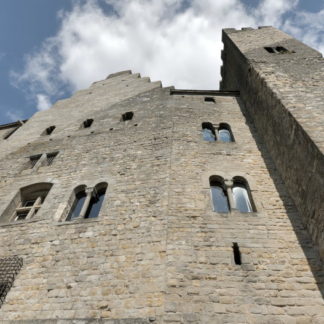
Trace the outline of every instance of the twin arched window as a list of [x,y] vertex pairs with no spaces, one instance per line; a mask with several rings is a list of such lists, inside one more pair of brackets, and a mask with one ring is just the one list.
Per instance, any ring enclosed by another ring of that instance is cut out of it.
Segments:
[[230,181],[225,182],[223,178],[218,176],[211,176],[210,179],[210,185],[213,208],[214,211],[221,213],[227,213],[235,209],[243,213],[255,212],[255,209],[250,191],[247,181],[241,177],[235,177]]
[[[27,220],[32,218],[37,214],[50,190],[53,185],[52,183],[39,183],[27,186],[20,189],[4,212],[0,220],[1,223],[12,222],[17,222]],[[68,212],[69,212],[66,220],[70,221],[77,218],[94,218],[98,216],[102,205],[107,187],[107,183],[103,182],[93,187],[79,186],[74,190],[72,198],[72,205]]]
[[66,220],[69,221],[73,220],[77,218],[94,218],[98,216],[103,202],[107,187],[107,183],[103,182],[98,184],[94,187],[86,187],[85,185],[79,186],[75,189],[72,198],[72,206]]
[[202,131],[203,139],[206,141],[212,142],[216,141],[227,142],[233,142],[234,138],[231,129],[229,125],[225,123],[220,123],[218,127],[215,128],[212,123],[208,122],[203,122],[202,125]]

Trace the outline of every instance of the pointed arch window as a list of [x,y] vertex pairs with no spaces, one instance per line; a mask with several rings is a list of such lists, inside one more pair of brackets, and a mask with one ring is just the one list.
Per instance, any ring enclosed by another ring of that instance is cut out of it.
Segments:
[[105,195],[107,188],[107,183],[100,183],[93,187],[86,187],[85,185],[79,186],[74,190],[74,200],[72,206],[68,215],[65,221],[71,221],[78,218],[80,219],[85,218],[94,218],[98,217]]
[[209,142],[213,142],[216,141],[216,137],[215,130],[212,124],[208,122],[204,122],[203,124],[202,122],[202,135],[204,140]]
[[221,177],[213,176],[211,177],[210,178],[210,187],[213,206],[213,210],[220,213],[228,213],[230,209],[227,194],[225,187],[224,181]]

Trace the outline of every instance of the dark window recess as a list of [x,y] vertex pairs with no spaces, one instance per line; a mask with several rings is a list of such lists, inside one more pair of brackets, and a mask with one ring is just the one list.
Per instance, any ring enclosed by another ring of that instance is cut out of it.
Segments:
[[123,114],[122,115],[122,121],[125,121],[132,120],[132,119],[134,115],[134,113],[132,112],[127,112]]
[[23,259],[19,257],[15,256],[13,257],[1,258],[0,261],[0,307],[1,307],[5,300],[6,296],[13,284],[16,276],[22,267],[23,263]]
[[76,194],[76,197],[70,212],[66,220],[69,221],[79,217],[81,210],[83,206],[84,202],[86,198],[86,193],[84,189]]
[[22,207],[32,207],[34,204],[36,200],[36,199],[32,200],[28,200],[24,201],[22,205],[24,206]]
[[33,168],[39,160],[41,158],[41,154],[39,155],[30,156],[30,162],[31,168]]
[[264,47],[265,50],[270,53],[277,53],[282,54],[289,53],[289,51],[285,48],[281,46],[278,46],[274,47]]
[[17,214],[15,220],[16,221],[21,221],[26,219],[27,218],[28,212],[17,212]]
[[100,209],[101,209],[102,202],[103,202],[106,190],[106,187],[100,190],[94,195],[92,197],[90,201],[90,203],[85,215],[85,218],[96,218],[99,214]]
[[93,119],[88,119],[83,122],[83,127],[86,128],[92,127],[91,126],[93,122]]
[[47,165],[49,166],[50,165],[54,162],[53,161],[58,154],[58,152],[52,152],[54,153],[50,153],[46,154]]
[[204,100],[206,102],[210,102],[215,103],[215,99],[212,97],[205,97]]
[[234,242],[233,243],[233,247],[232,245],[233,251],[233,252],[235,264],[239,265],[243,264],[241,262],[241,255],[238,243]]
[[56,127],[57,126],[51,126],[47,128],[46,127],[45,134],[45,135],[49,135],[53,132]]
[[275,48],[277,52],[282,54],[290,52],[287,50],[287,49],[281,46],[278,46]]
[[264,47],[265,50],[270,53],[276,53],[275,49],[271,47]]
[[17,127],[10,131],[5,135],[4,139],[7,139],[18,130],[20,126],[18,127]]
[[216,141],[216,137],[215,130],[212,124],[208,122],[204,122],[203,124],[202,122],[202,131],[203,139],[206,141],[211,142]]

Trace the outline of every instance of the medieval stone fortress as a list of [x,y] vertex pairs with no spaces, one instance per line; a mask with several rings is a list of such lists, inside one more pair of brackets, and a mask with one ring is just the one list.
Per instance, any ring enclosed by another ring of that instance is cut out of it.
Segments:
[[323,126],[324,94],[324,66],[321,54],[271,26],[238,30],[226,29],[222,32],[224,45],[221,90],[210,91],[163,88],[160,83],[127,71],[116,73],[67,99],[58,101],[51,109],[37,113],[28,120],[0,126],[1,141],[0,224],[1,253],[0,258],[0,323],[36,324],[41,323],[98,323],[121,324],[168,323],[213,324],[224,323],[324,324],[324,214],[324,131]]

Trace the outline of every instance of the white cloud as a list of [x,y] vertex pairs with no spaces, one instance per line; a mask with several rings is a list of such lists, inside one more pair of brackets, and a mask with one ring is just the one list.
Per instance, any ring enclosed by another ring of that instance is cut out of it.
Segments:
[[37,101],[37,109],[40,110],[45,110],[50,108],[51,106],[50,98],[46,95],[42,94],[38,94],[36,95]]
[[[165,86],[174,85],[179,88],[218,88],[220,74],[221,29],[228,27],[237,28],[271,24],[289,31],[298,37],[308,41],[317,48],[323,49],[323,39],[320,39],[323,17],[323,13],[314,14],[292,12],[290,20],[284,15],[295,9],[298,0],[263,0],[257,8],[248,9],[238,0],[225,0],[221,1],[209,0],[105,0],[114,10],[109,14],[105,13],[96,0],[88,1],[83,4],[77,3],[71,12],[60,13],[61,26],[56,36],[46,40],[38,51],[27,57],[25,69],[22,73],[11,74],[17,86],[24,85],[37,101],[39,109],[47,108],[50,101],[57,98],[65,87],[72,91],[88,86],[91,82],[105,78],[110,73],[127,69],[149,76],[154,80],[161,80]],[[306,36],[301,33],[311,25],[312,27]]]

